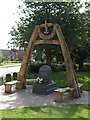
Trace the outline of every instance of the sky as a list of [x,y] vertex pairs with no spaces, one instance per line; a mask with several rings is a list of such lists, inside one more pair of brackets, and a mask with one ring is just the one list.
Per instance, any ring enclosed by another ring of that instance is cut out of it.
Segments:
[[[19,17],[20,17],[17,12],[18,12],[18,7],[17,9],[18,5],[22,4],[23,3],[19,0],[5,0],[7,1],[1,0],[0,3],[0,49],[8,49],[7,45],[8,41],[10,41],[11,36],[8,34],[10,31],[12,26],[15,26],[15,21],[19,21]],[[86,0],[81,0],[83,2]]]
[[8,41],[9,41],[11,37],[8,33],[10,32],[11,28],[11,27],[15,25],[15,21],[19,21],[19,17],[20,17],[17,12],[18,12],[18,8],[17,8],[20,3],[20,0],[5,0],[7,1],[1,0],[0,3],[0,49],[7,49],[8,47],[6,45]]

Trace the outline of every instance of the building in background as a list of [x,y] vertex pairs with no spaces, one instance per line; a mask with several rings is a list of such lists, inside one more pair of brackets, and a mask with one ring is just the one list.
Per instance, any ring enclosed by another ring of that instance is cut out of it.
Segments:
[[16,60],[21,61],[22,61],[24,53],[24,51],[19,49],[20,50],[16,50],[15,56],[14,56]]
[[19,49],[20,50],[10,50],[0,49],[0,61],[2,61],[2,59],[7,60],[12,60],[10,61],[16,60],[21,61],[23,57],[24,53],[24,51]]

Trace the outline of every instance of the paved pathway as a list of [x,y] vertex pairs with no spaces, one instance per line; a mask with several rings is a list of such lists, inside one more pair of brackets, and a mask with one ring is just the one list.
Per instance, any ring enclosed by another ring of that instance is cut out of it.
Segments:
[[[2,86],[4,85],[0,86],[0,109],[10,109],[22,107],[27,107],[38,106],[53,105],[58,105],[59,103],[55,103],[54,101],[54,97],[53,94],[45,95],[41,95],[33,94],[32,91],[32,86],[28,85],[27,88],[28,89],[16,90],[15,91],[14,86],[13,88],[14,92],[12,94],[8,94],[4,93],[4,86]],[[90,95],[90,92],[83,91],[82,96],[80,98],[76,99],[71,99],[71,100],[66,98],[63,100],[64,101],[60,103],[61,105],[61,103],[70,104],[88,104],[88,101],[90,105],[90,100],[88,100],[88,96]]]

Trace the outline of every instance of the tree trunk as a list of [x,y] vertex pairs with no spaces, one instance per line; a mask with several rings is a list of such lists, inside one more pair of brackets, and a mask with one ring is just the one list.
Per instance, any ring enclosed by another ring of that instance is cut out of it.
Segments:
[[52,57],[51,50],[50,51],[47,47],[47,49],[45,49],[46,57],[46,64],[50,66],[51,66],[51,61]]
[[80,60],[79,63],[79,71],[83,71],[83,65],[84,61],[82,60]]

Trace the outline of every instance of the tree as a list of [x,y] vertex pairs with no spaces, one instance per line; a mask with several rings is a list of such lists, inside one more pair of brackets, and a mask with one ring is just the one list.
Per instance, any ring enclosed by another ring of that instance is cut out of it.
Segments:
[[[23,3],[25,4],[24,8],[20,7],[24,15],[25,16],[20,18],[21,22],[17,23],[17,30],[16,28],[12,28],[12,29],[10,32],[10,34],[15,38],[11,41],[13,41],[13,44],[15,44],[21,47],[26,47],[25,44],[26,41],[28,43],[30,37],[35,26],[35,25],[44,23],[45,21],[54,23],[58,23],[61,27],[63,33],[65,37],[65,39],[69,47],[70,51],[70,52],[72,55],[76,60],[80,58],[81,60],[83,56],[83,55],[80,54],[80,50],[78,50],[79,46],[81,48],[83,48],[83,44],[81,44],[82,38],[83,38],[85,44],[87,45],[87,43],[84,39],[85,32],[84,35],[82,32],[86,30],[85,25],[86,27],[86,19],[84,19],[84,14],[81,14],[79,11],[79,9],[83,6],[78,2],[70,2],[72,3],[66,2],[35,2],[33,3]],[[47,45],[49,46],[44,46],[44,48],[46,56],[47,64],[51,65],[52,56],[56,55],[58,60],[58,55],[56,54],[54,54],[57,48],[57,51],[61,50],[59,49],[61,48],[57,47],[51,45]],[[85,13],[85,18],[87,18],[87,16]],[[81,19],[81,15],[82,17],[83,19]],[[86,51],[86,47],[84,47],[85,49]],[[82,54],[84,53],[83,51]],[[37,48],[38,50],[38,47]],[[85,58],[86,60],[86,57]],[[80,64],[79,65],[80,67]]]
[[[85,12],[81,14],[80,15],[79,19],[78,30],[77,28],[78,33],[76,37],[76,41],[75,41],[73,46],[74,46],[72,51],[74,59],[75,59],[76,63],[80,64],[79,65],[79,70],[82,71],[83,71],[83,65],[85,61],[88,57],[89,55],[90,57],[90,38],[89,34],[90,30],[90,25],[89,27],[90,23],[89,25],[90,21],[90,17],[89,10],[85,10]],[[86,7],[85,5],[86,9],[89,5],[88,3],[85,3]]]

